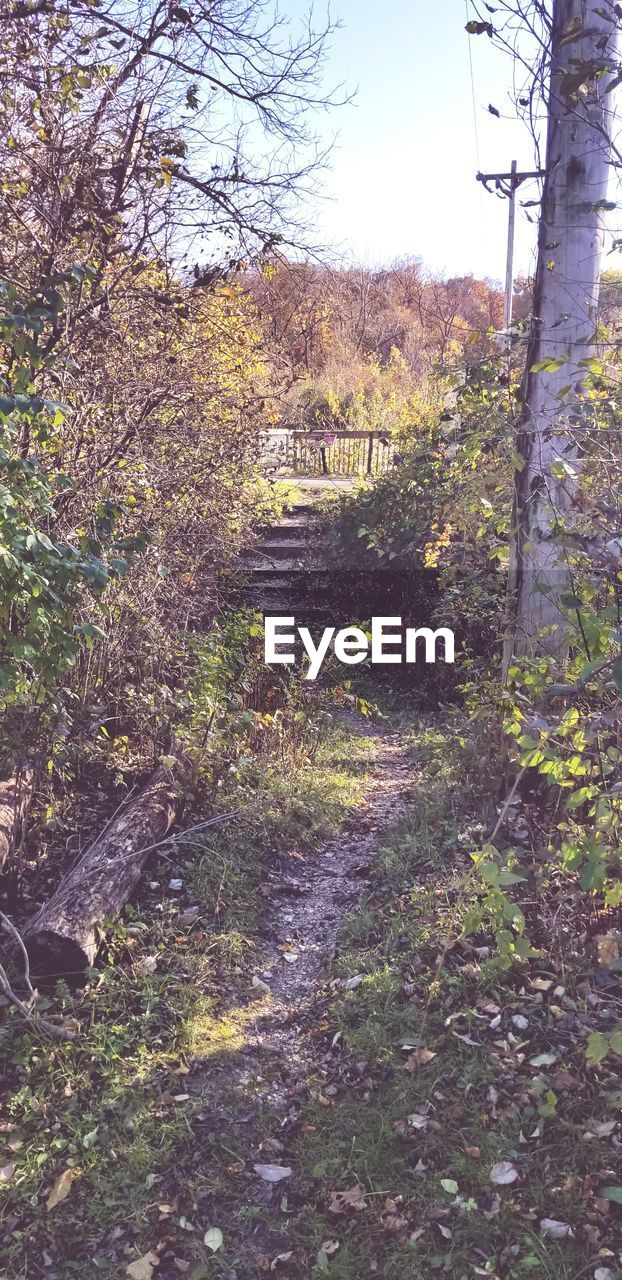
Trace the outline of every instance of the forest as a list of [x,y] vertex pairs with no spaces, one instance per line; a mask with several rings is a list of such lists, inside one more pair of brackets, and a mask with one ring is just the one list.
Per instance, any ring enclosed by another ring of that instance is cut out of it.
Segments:
[[[328,164],[321,121],[348,108],[349,89],[327,86],[326,61],[339,20],[312,13],[300,22],[262,0],[0,0],[0,1280],[260,1280],[261,1276],[465,1280],[619,1280],[622,1275],[622,504],[622,283],[607,174],[620,168],[612,115],[619,83],[619,5],[581,0],[502,0],[451,14],[468,42],[488,42],[528,76],[517,113],[545,122],[537,268],[504,290],[496,263],[487,278],[432,269],[419,247],[371,266],[317,243],[307,193]],[[371,635],[377,613],[456,632],[455,662],[344,666],[330,649],[308,681],[308,660],[265,663],[266,616]]]

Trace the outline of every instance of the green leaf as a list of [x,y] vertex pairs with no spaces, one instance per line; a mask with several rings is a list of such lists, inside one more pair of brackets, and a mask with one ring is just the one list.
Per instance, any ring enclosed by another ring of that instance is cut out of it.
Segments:
[[600,1189],[598,1194],[602,1198],[614,1202],[618,1204],[622,1204],[622,1186],[609,1185]]
[[105,634],[100,628],[93,624],[89,623],[83,623],[74,625],[74,632],[91,639],[98,639],[103,640],[106,638]]
[[610,1047],[617,1055],[622,1055],[622,1030],[616,1030],[610,1034],[609,1039]]
[[441,1179],[440,1185],[448,1194],[455,1195],[457,1194],[459,1189],[458,1184],[454,1179]]
[[589,800],[593,793],[592,788],[584,786],[573,792],[569,797],[567,803],[567,807],[569,810],[573,810],[581,806]]
[[505,869],[500,871],[498,879],[498,883],[503,886],[508,886],[517,884],[522,882],[527,878],[523,875]]
[[606,1057],[610,1047],[608,1039],[602,1032],[592,1032],[588,1037],[586,1049],[586,1060],[591,1065],[597,1065]]
[[541,360],[534,363],[530,368],[529,373],[548,372],[552,373],[558,371],[568,359],[567,355],[558,358],[552,357],[546,357]]

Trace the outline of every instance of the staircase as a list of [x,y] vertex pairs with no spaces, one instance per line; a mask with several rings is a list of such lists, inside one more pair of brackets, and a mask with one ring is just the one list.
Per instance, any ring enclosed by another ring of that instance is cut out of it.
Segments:
[[298,625],[317,624],[331,612],[334,571],[325,567],[326,558],[318,545],[314,517],[314,509],[319,498],[329,488],[350,488],[351,481],[300,480],[296,500],[264,534],[256,546],[242,555],[239,565],[244,574],[243,598],[246,604],[264,614],[295,616]]

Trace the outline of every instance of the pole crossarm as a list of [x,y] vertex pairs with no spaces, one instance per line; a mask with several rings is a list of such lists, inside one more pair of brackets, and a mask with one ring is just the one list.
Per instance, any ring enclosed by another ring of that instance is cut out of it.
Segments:
[[[539,169],[539,170],[519,172],[492,173],[488,174],[478,172],[476,175],[476,180],[482,183],[488,192],[492,193],[489,183],[494,182],[497,191],[501,190],[504,195],[509,196],[525,180],[545,177],[545,170]],[[501,183],[510,183],[510,189],[504,189]]]

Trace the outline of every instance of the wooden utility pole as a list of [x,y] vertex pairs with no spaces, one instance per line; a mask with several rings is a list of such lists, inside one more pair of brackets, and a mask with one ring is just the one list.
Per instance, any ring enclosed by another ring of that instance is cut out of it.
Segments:
[[513,160],[511,166],[511,173],[509,197],[508,228],[505,284],[504,299],[504,329],[508,330],[512,321],[514,270],[514,246],[515,224],[517,162]]
[[510,173],[485,174],[480,172],[475,177],[485,186],[486,190],[491,191],[490,183],[494,182],[496,192],[508,198],[509,204],[507,246],[504,299],[504,330],[508,330],[512,322],[513,304],[515,220],[516,204],[516,192],[520,184],[527,179],[542,178],[545,171],[538,170],[518,173],[516,161],[512,161]]
[[524,411],[518,439],[514,515],[514,539],[510,562],[510,597],[513,614],[512,631],[506,654],[564,654],[567,630],[561,599],[570,582],[561,529],[573,523],[581,455],[582,391],[587,361],[594,352],[604,217],[611,157],[612,101],[606,90],[616,72],[616,15],[612,4],[597,5],[593,0],[553,0],[546,164],[540,225],[533,316],[524,386]]

